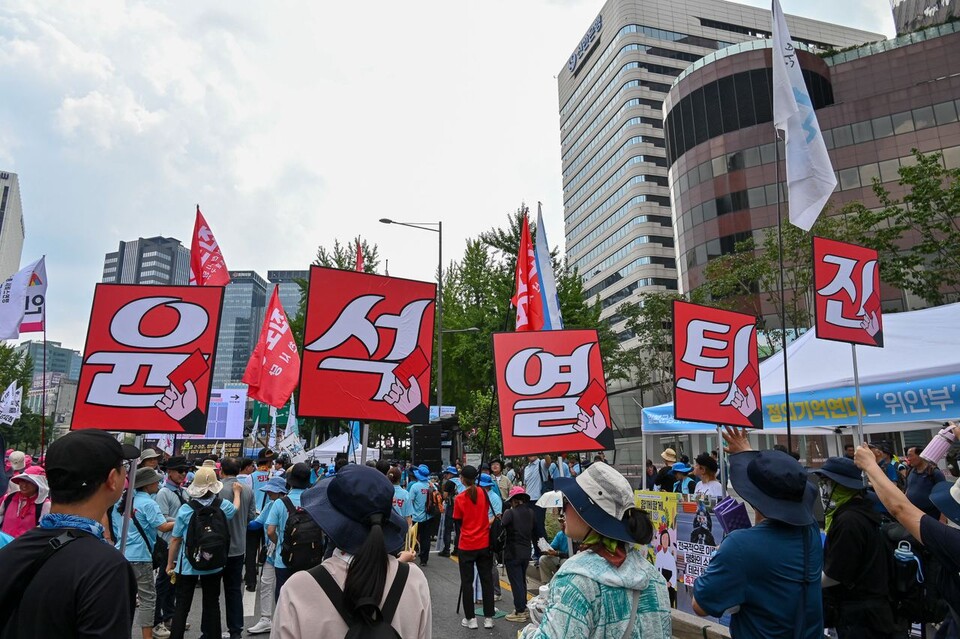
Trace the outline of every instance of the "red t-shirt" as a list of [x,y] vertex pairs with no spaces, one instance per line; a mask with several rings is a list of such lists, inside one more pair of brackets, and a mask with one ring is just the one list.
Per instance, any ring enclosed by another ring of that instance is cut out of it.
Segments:
[[490,502],[483,489],[476,487],[477,497],[476,503],[472,502],[467,491],[461,493],[454,499],[454,511],[453,518],[461,521],[461,528],[458,547],[460,550],[471,551],[481,550],[489,548],[490,510]]

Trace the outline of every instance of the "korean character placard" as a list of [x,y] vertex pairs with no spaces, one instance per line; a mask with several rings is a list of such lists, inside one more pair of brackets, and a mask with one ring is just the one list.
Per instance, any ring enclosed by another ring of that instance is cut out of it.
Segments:
[[560,331],[530,331],[494,334],[493,341],[503,449],[505,456],[517,456],[563,450],[590,451],[613,448],[613,434],[597,331],[593,330],[564,330]]
[[675,392],[674,410],[676,419],[681,420],[757,428],[763,428],[763,419],[756,329],[754,316],[678,301],[673,305]]
[[873,346],[883,347],[882,316],[880,304],[880,283],[877,251],[856,245],[818,237],[813,237],[816,332],[817,338]]
[[95,291],[71,429],[98,428],[115,431],[201,434],[205,433],[215,352],[224,288],[218,287],[98,284]]
[[312,267],[308,292],[299,408],[301,415],[308,416],[424,424],[430,419],[428,413],[434,327],[436,284],[320,267]]

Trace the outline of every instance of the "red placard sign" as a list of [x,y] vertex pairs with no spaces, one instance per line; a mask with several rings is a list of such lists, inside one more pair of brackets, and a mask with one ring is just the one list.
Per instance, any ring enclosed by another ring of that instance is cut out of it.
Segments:
[[358,419],[423,424],[430,418],[428,413],[436,288],[435,284],[312,266],[308,293],[298,409],[303,416]]
[[878,251],[869,248],[819,237],[813,237],[816,334],[817,338],[879,347],[883,347],[882,318],[879,293],[880,289]]
[[673,308],[674,338],[675,418],[679,420],[759,428],[763,426],[756,327],[754,316],[679,301],[675,301]]
[[224,288],[214,287],[97,284],[95,292],[71,429],[97,428],[114,431],[204,434]]
[[530,331],[494,334],[493,339],[503,450],[506,457],[561,451],[585,451],[613,449],[613,434],[597,332],[593,330],[559,330],[555,331]]

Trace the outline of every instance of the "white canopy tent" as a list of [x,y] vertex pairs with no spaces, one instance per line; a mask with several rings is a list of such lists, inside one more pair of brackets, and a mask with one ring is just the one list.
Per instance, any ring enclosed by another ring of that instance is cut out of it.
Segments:
[[[307,452],[308,459],[315,459],[323,463],[330,464],[334,463],[337,454],[342,453],[347,453],[349,446],[349,433],[342,433],[324,442],[315,448]],[[367,450],[367,459],[379,460],[380,456],[380,450],[368,447]],[[355,446],[355,450],[351,460],[357,463],[361,463],[361,448],[358,441]]]

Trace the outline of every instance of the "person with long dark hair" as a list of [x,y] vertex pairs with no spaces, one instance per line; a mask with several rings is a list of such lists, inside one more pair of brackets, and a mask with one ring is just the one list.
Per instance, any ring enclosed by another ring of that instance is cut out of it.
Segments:
[[649,544],[654,531],[647,513],[635,507],[633,490],[626,478],[606,463],[594,463],[575,478],[556,478],[555,488],[564,494],[565,533],[580,544],[580,551],[563,564],[551,581],[544,613],[538,624],[526,626],[519,636],[523,639],[587,639],[597,637],[611,637],[631,639],[669,639],[672,629],[669,598],[665,581],[656,568],[647,561],[644,552],[635,548],[635,544]]
[[487,494],[475,485],[478,473],[475,467],[468,465],[461,470],[461,477],[466,489],[454,499],[454,519],[460,522],[460,535],[457,545],[464,617],[461,621],[461,626],[473,629],[478,627],[474,609],[474,568],[478,572],[481,586],[484,616],[484,628],[493,628],[493,619],[496,611],[492,579],[493,557],[489,547],[491,505]]
[[[322,481],[302,494],[301,505],[322,528],[336,548],[330,558],[311,570],[294,573],[281,589],[275,612],[271,637],[283,639],[305,639],[319,636],[343,637],[349,628],[343,613],[356,623],[372,626],[381,618],[385,620],[389,609],[395,610],[388,622],[404,639],[429,639],[432,635],[432,616],[429,589],[425,575],[416,565],[398,560],[394,555],[402,549],[407,531],[406,521],[393,508],[394,489],[389,479],[375,468],[359,465],[347,465],[330,480]],[[398,600],[389,605],[395,582],[404,579]],[[330,599],[330,588],[342,602],[342,614]]]

